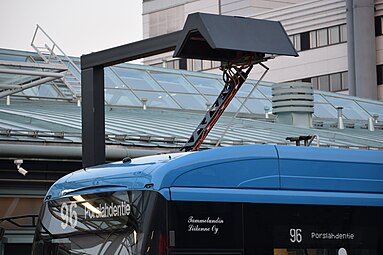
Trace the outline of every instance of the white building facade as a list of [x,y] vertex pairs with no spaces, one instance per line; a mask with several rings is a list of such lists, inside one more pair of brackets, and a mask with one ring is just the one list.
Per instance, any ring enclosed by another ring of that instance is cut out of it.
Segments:
[[[382,26],[383,8],[383,0],[287,0],[281,1],[264,0],[143,0],[143,27],[144,39],[176,31],[181,30],[189,13],[200,12],[239,16],[280,21],[291,39],[299,54],[299,57],[280,57],[265,63],[270,69],[264,80],[275,82],[302,81],[313,83],[314,89],[344,93],[360,97],[383,100],[383,30]],[[218,72],[219,62],[195,60],[181,60],[172,58],[172,52],[145,59],[145,64],[152,65],[159,65],[171,68],[185,68],[196,71]],[[257,79],[263,71],[262,69],[254,69],[249,77]]]

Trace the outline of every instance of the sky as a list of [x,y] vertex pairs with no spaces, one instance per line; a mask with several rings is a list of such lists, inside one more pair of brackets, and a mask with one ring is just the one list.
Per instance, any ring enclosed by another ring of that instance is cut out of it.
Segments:
[[35,50],[30,46],[37,24],[46,32],[67,55],[72,56],[78,56],[137,41],[142,39],[142,0],[28,0],[0,0],[0,48],[33,51]]

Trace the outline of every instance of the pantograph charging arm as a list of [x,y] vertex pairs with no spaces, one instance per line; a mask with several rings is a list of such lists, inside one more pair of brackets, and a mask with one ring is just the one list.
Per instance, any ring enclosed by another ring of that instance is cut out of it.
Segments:
[[205,116],[192,134],[188,141],[181,149],[181,151],[195,151],[199,149],[202,143],[220,117],[235,95],[240,88],[246,80],[253,66],[253,63],[248,65],[237,66],[235,65],[228,65],[221,68],[223,71],[223,78],[225,85],[215,102],[211,105],[210,109],[206,112]]

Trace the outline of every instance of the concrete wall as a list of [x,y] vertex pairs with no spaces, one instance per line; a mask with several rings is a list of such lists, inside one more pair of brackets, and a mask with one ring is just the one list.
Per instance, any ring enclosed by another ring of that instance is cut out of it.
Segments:
[[[182,22],[172,26],[173,31],[181,29],[188,14],[194,12],[221,13],[227,15],[235,15],[280,21],[289,35],[298,34],[300,33],[343,24],[347,24],[347,17],[346,0],[286,0],[282,1],[266,0],[175,0],[170,0],[160,1],[152,1],[144,2],[144,37],[152,36],[149,31],[150,29],[150,16],[154,15],[155,11],[155,4],[157,4],[158,12],[167,17],[168,22]],[[347,42],[334,45],[312,49],[299,52],[299,58],[287,57],[280,57],[265,63],[271,68],[264,80],[279,82],[295,80],[327,74],[348,71]],[[376,64],[383,64],[383,36],[378,36],[375,41],[376,47]],[[162,59],[171,58],[172,53],[169,53],[145,59],[145,64],[151,64],[160,63]],[[383,15],[383,0],[375,0],[375,16]],[[377,98],[383,100],[383,84],[376,88]],[[250,78],[258,78],[263,70],[256,68],[251,74]],[[168,25],[163,28],[163,32],[171,32],[171,26]],[[179,12],[182,13],[172,20],[173,12]],[[211,70],[208,72],[220,73],[220,70]],[[172,6],[167,13],[162,10]]]

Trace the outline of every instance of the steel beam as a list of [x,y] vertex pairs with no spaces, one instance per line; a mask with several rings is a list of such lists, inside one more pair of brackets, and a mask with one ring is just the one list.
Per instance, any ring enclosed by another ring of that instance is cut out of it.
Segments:
[[23,75],[39,76],[46,77],[50,77],[63,78],[64,76],[64,74],[63,73],[51,72],[38,71],[28,70],[14,69],[8,68],[10,69],[0,68],[0,73],[12,74]]
[[87,167],[105,163],[105,121],[104,98],[104,67],[118,64],[171,51],[175,49],[180,33],[179,31],[168,34],[159,36],[124,45],[85,55],[81,56],[81,73],[82,95],[82,151],[83,167]]
[[87,68],[81,72],[82,96],[82,159],[83,167],[87,167],[99,164],[105,164],[105,121],[104,98],[104,69],[101,67]]
[[93,53],[81,56],[81,70],[97,66],[100,67],[105,67],[114,65],[146,57],[171,51],[175,49],[181,31],[171,33],[147,39],[116,47]]
[[0,66],[7,66],[22,67],[26,67],[46,69],[51,69],[64,71],[68,69],[64,64],[58,64],[48,63],[50,64],[44,63],[38,63],[26,62],[8,61],[4,60],[0,60]]
[[[20,85],[10,85],[9,89],[6,89],[0,92],[0,98],[17,93],[30,88],[33,87],[58,79],[57,77],[44,77],[46,78],[39,79],[26,84]],[[18,86],[19,87],[14,87],[14,86]]]

